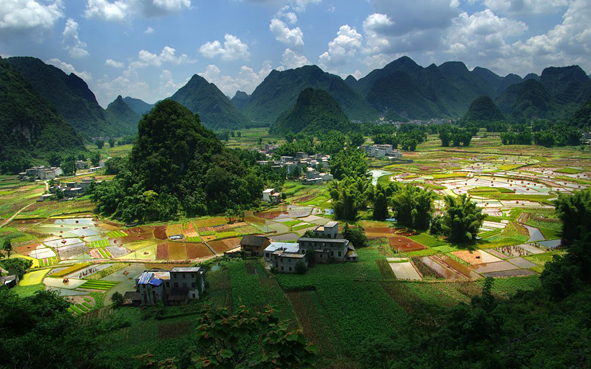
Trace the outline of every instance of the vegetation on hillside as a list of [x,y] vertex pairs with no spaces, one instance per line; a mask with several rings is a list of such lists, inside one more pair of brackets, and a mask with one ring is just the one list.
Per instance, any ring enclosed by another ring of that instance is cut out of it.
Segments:
[[139,124],[139,135],[125,167],[113,181],[107,182],[95,187],[93,197],[97,204],[98,211],[128,221],[144,221],[172,219],[184,214],[191,216],[203,214],[222,212],[227,209],[239,207],[246,208],[257,205],[263,189],[263,180],[254,169],[247,169],[234,154],[225,149],[213,133],[200,124],[199,117],[172,100],[166,100],[157,104],[151,112],[143,117]]
[[296,103],[291,109],[282,114],[274,124],[270,127],[270,133],[283,135],[289,132],[295,133],[312,134],[316,134],[333,130],[345,132],[350,130],[350,124],[345,114],[337,102],[328,92],[318,89],[307,88],[300,93]]
[[17,173],[40,161],[43,162],[53,154],[62,154],[86,151],[81,138],[73,128],[69,126],[60,114],[21,76],[19,72],[4,60],[0,58],[0,143],[0,173]]
[[481,96],[473,101],[470,106],[466,114],[463,118],[464,121],[473,122],[480,122],[501,121],[505,119],[502,113],[489,96]]

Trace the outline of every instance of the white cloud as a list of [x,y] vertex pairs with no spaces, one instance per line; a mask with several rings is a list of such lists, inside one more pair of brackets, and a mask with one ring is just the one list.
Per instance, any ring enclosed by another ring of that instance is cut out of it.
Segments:
[[379,54],[389,50],[391,47],[388,37],[384,36],[389,28],[393,27],[395,23],[386,15],[384,14],[375,13],[368,16],[363,24],[363,28],[366,35],[366,53]]
[[130,66],[134,68],[138,68],[152,66],[160,67],[164,63],[168,63],[176,65],[194,63],[195,61],[191,59],[185,54],[181,54],[180,56],[176,56],[176,51],[173,47],[165,46],[159,55],[151,53],[145,50],[141,50],[138,54],[138,60],[131,63]]
[[123,1],[116,1],[112,3],[106,0],[88,0],[86,9],[84,15],[88,18],[95,18],[107,21],[125,21],[128,15],[128,4]]
[[31,34],[39,41],[43,40],[53,28],[56,21],[64,16],[62,1],[57,0],[41,2],[36,0],[3,0],[0,9],[0,38],[5,38],[10,39],[19,35],[26,35]]
[[483,0],[484,5],[494,11],[515,16],[527,16],[544,14],[555,13],[569,5],[569,0],[521,0],[517,1],[513,0]]
[[119,22],[126,21],[135,16],[138,15],[150,18],[156,18],[179,12],[185,9],[191,9],[191,0],[116,0],[111,2],[110,0],[87,0],[87,5],[84,15],[88,18],[95,18],[107,21],[112,21]]
[[154,31],[155,30],[151,27],[147,27],[147,28],[144,32],[144,34],[152,34]]
[[471,14],[463,13],[453,21],[454,25],[450,30],[444,42],[447,47],[446,52],[454,54],[455,58],[459,57],[466,61],[483,59],[485,58],[494,59],[510,55],[512,51],[511,46],[507,44],[506,39],[512,37],[516,37],[522,34],[528,29],[525,23],[504,17],[497,16],[489,9]]
[[74,58],[81,58],[89,55],[88,51],[86,50],[87,44],[79,39],[78,29],[79,27],[78,23],[74,19],[69,18],[66,23],[64,30],[62,34],[63,37],[64,49],[68,51],[69,55]]
[[328,70],[332,70],[336,67],[346,64],[349,59],[354,56],[362,47],[363,36],[357,32],[355,28],[353,28],[348,25],[342,25],[337,33],[337,37],[328,43],[328,51],[320,55],[319,62],[320,67]]
[[103,107],[106,107],[117,95],[128,96],[141,99],[147,102],[153,101],[153,91],[148,83],[140,79],[135,69],[130,66],[119,76],[111,80],[106,76],[96,81],[92,88],[97,94],[97,98]]
[[219,68],[215,65],[209,65],[203,73],[197,73],[208,81],[208,82],[213,83],[225,94],[232,97],[238,90],[244,91],[249,94],[268,76],[272,69],[270,61],[265,61],[260,69],[257,73],[250,67],[246,66],[242,66],[238,75],[234,77],[222,74]]
[[301,67],[306,65],[310,65],[312,63],[303,55],[299,54],[288,48],[284,52],[282,56],[282,63],[283,67],[287,69],[291,69]]
[[60,69],[67,74],[73,73],[88,83],[92,81],[92,77],[91,73],[84,71],[77,71],[73,65],[62,61],[56,58],[51,59],[46,62]]
[[299,27],[297,27],[290,29],[284,22],[276,18],[272,18],[271,22],[269,27],[276,40],[286,44],[293,47],[299,47],[304,45],[303,37],[303,33]]
[[105,65],[116,68],[122,68],[124,67],[124,63],[115,61],[116,60],[111,59],[107,59],[105,62]]
[[249,49],[247,44],[241,42],[241,40],[235,36],[226,33],[223,46],[218,40],[212,42],[208,42],[200,47],[199,51],[204,56],[208,58],[212,58],[220,56],[222,60],[248,59],[250,55]]
[[281,18],[285,19],[288,23],[293,25],[293,24],[297,23],[298,17],[297,19],[297,15],[293,12],[289,12],[290,8],[289,6],[284,6],[283,8],[279,10],[275,16],[275,18],[281,19]]
[[561,65],[578,64],[587,70],[591,69],[591,30],[589,27],[589,19],[591,19],[591,3],[586,0],[574,0],[569,7],[563,16],[563,22],[557,25],[546,33],[531,37],[524,42],[520,41],[515,42],[512,46],[516,54],[516,59],[527,59],[530,67],[542,68],[548,65]]

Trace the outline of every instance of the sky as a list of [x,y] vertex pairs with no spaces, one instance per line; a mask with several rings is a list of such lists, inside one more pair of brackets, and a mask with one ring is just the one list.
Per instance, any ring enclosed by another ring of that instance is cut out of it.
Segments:
[[408,56],[424,67],[453,60],[463,61],[470,69],[478,66],[487,68],[502,76],[512,72],[522,76],[531,72],[539,74],[548,66],[578,65],[591,74],[591,1],[586,0],[177,0],[0,0],[0,56],[34,56],[69,73],[75,73],[86,81],[104,108],[119,95],[135,97],[150,103],[171,96],[196,73],[215,84],[230,98],[238,90],[251,93],[273,69],[282,70],[313,64],[345,78],[348,74],[360,78],[402,56]]

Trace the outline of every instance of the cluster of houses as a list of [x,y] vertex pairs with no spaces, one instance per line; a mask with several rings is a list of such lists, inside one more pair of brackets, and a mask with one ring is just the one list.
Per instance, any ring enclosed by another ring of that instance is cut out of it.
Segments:
[[303,174],[304,177],[303,184],[322,184],[332,180],[333,178],[331,174],[320,173],[317,169],[319,165],[325,169],[329,168],[330,155],[318,154],[309,155],[304,152],[297,152],[295,156],[281,156],[279,160],[272,161],[268,160],[258,161],[259,165],[271,165],[274,169],[279,170],[282,168],[286,168],[288,175],[292,174],[298,167],[301,171],[305,166],[307,169]]
[[84,195],[90,186],[93,182],[100,183],[103,181],[97,181],[93,176],[88,178],[83,178],[80,182],[76,182],[72,181],[63,183],[55,184],[49,187],[49,193],[40,196],[37,200],[39,202],[51,199],[57,195],[58,191],[61,191],[65,199],[66,198],[73,198]]
[[3,287],[10,288],[14,287],[18,284],[19,280],[17,275],[10,275],[9,272],[4,269],[0,267],[0,287],[5,286]]
[[363,149],[368,157],[382,158],[386,157],[389,159],[397,159],[402,158],[402,152],[399,150],[393,148],[393,145],[389,144],[376,144],[372,145],[363,145],[358,148]]
[[138,305],[155,305],[161,302],[168,304],[179,304],[186,303],[191,300],[199,300],[203,295],[205,291],[205,270],[199,267],[175,267],[168,271],[156,269],[145,270],[136,280],[136,290],[126,292],[124,298],[127,302]]
[[52,167],[39,166],[33,167],[28,169],[24,172],[19,173],[18,179],[22,181],[30,181],[39,179],[42,180],[50,180],[55,178],[63,174],[62,168],[58,167]]
[[312,253],[314,258],[314,262],[320,263],[341,262],[350,261],[354,262],[358,261],[358,256],[354,247],[348,240],[343,238],[338,232],[338,222],[334,221],[330,221],[325,225],[317,227],[314,231],[314,237],[301,237],[297,243],[275,242],[265,236],[246,236],[242,239],[240,244],[243,252],[249,255],[257,257],[264,257],[265,261],[278,272],[283,273],[296,273],[296,263],[301,262],[307,269],[308,263],[307,253]]

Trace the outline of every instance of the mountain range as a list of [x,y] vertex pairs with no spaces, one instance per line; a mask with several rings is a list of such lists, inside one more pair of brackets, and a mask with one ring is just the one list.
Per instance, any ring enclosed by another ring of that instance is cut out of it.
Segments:
[[89,139],[94,137],[117,136],[137,133],[137,122],[129,122],[128,117],[120,117],[115,113],[108,114],[98,103],[94,94],[80,77],[72,73],[68,75],[61,70],[36,58],[28,57],[12,57],[5,60],[10,64],[45,98],[82,137]]
[[[464,63],[455,61],[423,67],[407,57],[402,57],[358,80],[352,76],[345,78],[325,72],[315,65],[280,71],[274,70],[257,86],[251,96],[239,90],[232,99],[224,95],[217,86],[196,74],[188,82],[169,98],[178,102],[199,115],[203,124],[210,129],[236,129],[251,126],[270,126],[278,122],[295,107],[302,92],[308,88],[326,91],[337,102],[348,120],[354,122],[440,118],[460,118],[466,116],[472,102],[483,96],[489,97],[507,119],[519,121],[535,118],[568,120],[591,96],[591,80],[579,66],[545,68],[541,75],[530,73],[523,78],[514,74],[500,76],[487,69],[479,67],[469,70]],[[96,137],[130,135],[137,134],[137,123],[142,116],[155,106],[133,97],[117,97],[105,110],[99,105],[94,94],[83,80],[74,74],[68,74],[33,57],[12,57],[4,61],[13,67],[13,73],[18,73],[86,141]],[[494,111],[487,100],[489,111]]]
[[52,154],[65,154],[86,151],[81,137],[74,128],[70,126],[54,107],[8,62],[0,58],[0,143],[0,173],[7,172],[15,173],[20,171],[43,158],[47,159]]

